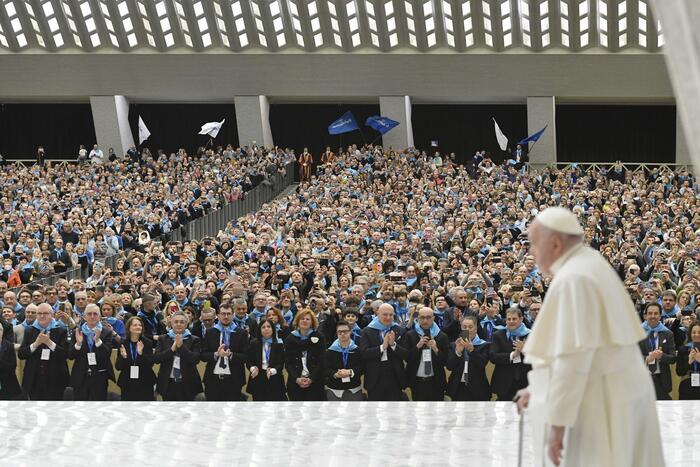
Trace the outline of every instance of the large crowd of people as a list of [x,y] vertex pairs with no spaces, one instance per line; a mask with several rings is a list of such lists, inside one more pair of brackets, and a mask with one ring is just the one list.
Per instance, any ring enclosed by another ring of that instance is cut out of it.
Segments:
[[0,279],[15,287],[77,267],[91,275],[94,263],[104,263],[105,258],[130,249],[142,250],[145,245],[224,204],[237,201],[249,190],[294,160],[293,151],[247,148],[235,150],[229,146],[218,151],[201,149],[194,155],[188,155],[184,150],[168,155],[161,151],[151,154],[146,148],[142,153],[132,147],[124,158],[94,159],[90,166],[80,163],[45,163],[28,166],[19,163],[2,165],[2,187],[0,227],[0,253],[3,263]]
[[[552,279],[539,271],[529,251],[527,227],[537,213],[552,204],[573,210],[585,228],[584,242],[601,252],[624,281],[649,337],[639,345],[661,399],[670,397],[672,364],[681,379],[679,397],[700,399],[700,295],[697,264],[700,259],[698,187],[693,176],[684,170],[631,172],[618,165],[606,171],[575,167],[537,171],[520,164],[495,165],[481,152],[465,165],[418,150],[384,152],[381,147],[351,147],[323,159],[291,195],[278,199],[205,238],[123,246],[125,234],[175,219],[177,210],[230,200],[238,190],[241,166],[267,170],[266,164],[233,149],[231,158],[223,150],[197,159],[164,155],[139,166],[114,161],[84,178],[65,168],[30,169],[11,179],[3,200],[7,268],[27,260],[28,242],[39,246],[42,255],[68,243],[64,233],[78,228],[77,245],[90,245],[91,237],[116,238],[117,266],[108,270],[95,261],[87,279],[60,280],[50,287],[28,284],[16,294],[2,281],[1,398],[59,399],[106,400],[110,380],[117,383],[122,400],[195,400],[287,400],[445,400],[509,400],[526,384],[529,367],[521,350]],[[278,167],[289,154],[282,151],[268,155]],[[24,361],[21,383],[14,377],[18,359]]]

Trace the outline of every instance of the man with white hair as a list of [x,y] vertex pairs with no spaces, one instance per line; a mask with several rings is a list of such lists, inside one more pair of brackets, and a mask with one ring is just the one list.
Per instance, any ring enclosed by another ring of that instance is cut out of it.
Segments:
[[541,211],[528,231],[532,252],[541,271],[554,276],[537,320],[523,350],[527,362],[532,364],[528,386],[516,395],[519,410],[527,407],[532,420],[535,465],[600,466],[664,466],[653,385],[640,355],[638,342],[645,338],[631,300],[617,274],[599,253],[582,244],[583,231],[575,215],[563,208],[555,207]]

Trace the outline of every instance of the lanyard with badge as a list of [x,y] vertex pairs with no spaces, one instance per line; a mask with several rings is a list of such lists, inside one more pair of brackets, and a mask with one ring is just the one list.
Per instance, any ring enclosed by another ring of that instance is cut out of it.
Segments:
[[130,347],[132,359],[133,364],[130,367],[130,379],[139,379],[139,368],[137,365],[138,352],[137,349],[137,344],[130,342]]
[[693,363],[693,370],[691,374],[691,387],[700,387],[700,364],[696,361],[694,362]]
[[263,348],[265,356],[265,362],[264,362],[267,366],[268,368],[270,365],[270,359],[269,361],[271,349],[271,344],[263,344]]
[[[96,356],[95,352],[93,350],[95,343],[88,338],[87,343],[89,350],[87,354],[87,359],[89,367],[90,366],[95,366],[97,365]],[[95,332],[99,332],[97,329]]]

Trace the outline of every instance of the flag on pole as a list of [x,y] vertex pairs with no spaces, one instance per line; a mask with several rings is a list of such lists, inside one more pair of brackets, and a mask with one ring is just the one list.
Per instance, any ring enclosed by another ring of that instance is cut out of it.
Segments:
[[139,145],[140,145],[146,140],[150,137],[151,133],[145,124],[141,116],[140,115],[138,121],[139,141]]
[[508,146],[508,139],[501,130],[498,124],[495,119],[495,118],[492,117],[494,122],[495,128],[495,133],[500,147],[502,151],[506,151],[506,150]]
[[379,116],[372,116],[367,118],[365,125],[370,127],[382,134],[385,134],[394,128],[399,125],[399,122],[393,120],[387,117]]
[[547,124],[546,126],[537,132],[518,142],[517,144],[525,144],[531,142],[537,142],[545,131],[547,127]]
[[212,138],[216,138],[222,126],[225,121],[225,119],[220,122],[210,122],[203,124],[199,133],[201,135],[208,135],[212,137]]
[[359,127],[351,111],[348,111],[339,118],[333,122],[329,125],[328,130],[329,134],[334,135],[345,133],[359,129]]

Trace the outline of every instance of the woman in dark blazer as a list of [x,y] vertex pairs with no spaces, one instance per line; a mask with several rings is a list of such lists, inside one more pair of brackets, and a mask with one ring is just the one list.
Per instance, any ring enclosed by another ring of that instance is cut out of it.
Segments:
[[364,359],[358,347],[352,340],[352,329],[347,321],[339,321],[336,326],[336,332],[338,337],[325,352],[324,368],[326,379],[326,396],[329,401],[343,400],[348,401],[360,401],[364,399],[361,384],[361,378],[364,366]]
[[289,327],[286,322],[281,311],[277,308],[274,307],[269,309],[266,313],[266,318],[273,323],[273,338],[276,342],[283,343],[290,332]]
[[12,339],[14,334],[5,335],[4,329],[0,325],[0,400],[11,400],[19,398],[21,394],[21,389],[16,376],[16,356]]
[[153,364],[153,343],[143,336],[143,322],[140,317],[130,317],[126,323],[126,338],[119,349],[116,361],[116,369],[120,371],[117,383],[121,390],[121,401],[154,401],[154,394],[153,387],[155,383],[155,375],[152,368]]
[[[447,368],[451,371],[447,387],[447,393],[453,401],[487,401],[491,399],[491,389],[485,372],[485,368],[489,360],[489,344],[477,335],[477,319],[473,316],[466,316],[461,321],[461,335],[455,342],[450,344],[450,349],[448,353]],[[463,372],[466,364],[467,373]]]
[[[202,381],[197,368],[200,358],[201,349],[200,340],[187,329],[189,317],[183,312],[179,311],[172,314],[170,318],[171,330],[159,338],[153,360],[154,363],[161,363],[157,379],[157,392],[167,401],[193,401],[196,395],[203,392]],[[174,362],[179,361],[180,367],[176,370]]]
[[[696,378],[696,381],[700,381],[700,322],[696,322],[691,324],[688,330],[688,343],[679,348],[676,364],[676,371],[677,375],[683,378],[679,385],[679,399],[684,400],[700,400],[700,386],[693,386],[692,378]],[[692,376],[695,372],[699,376]]]
[[324,393],[324,384],[323,361],[325,349],[325,344],[323,335],[316,331],[318,325],[318,321],[313,311],[307,308],[297,313],[293,322],[294,331],[285,339],[285,367],[288,373],[287,390],[290,401],[318,401],[325,400]]
[[284,345],[276,340],[274,334],[275,323],[268,319],[260,322],[258,335],[262,337],[252,340],[248,350],[247,364],[250,374],[246,391],[253,396],[253,401],[276,401],[287,400],[282,372],[284,367],[285,357]]

